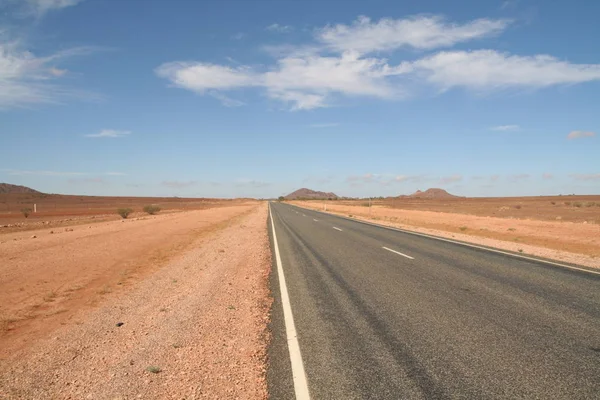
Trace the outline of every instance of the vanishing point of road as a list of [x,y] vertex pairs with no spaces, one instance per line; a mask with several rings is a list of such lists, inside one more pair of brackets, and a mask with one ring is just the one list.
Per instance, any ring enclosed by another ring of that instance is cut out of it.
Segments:
[[271,326],[273,336],[269,354],[268,384],[272,399],[600,399],[600,274],[596,271],[565,267],[384,228],[285,204],[271,203],[270,231],[275,254],[271,284],[275,298]]

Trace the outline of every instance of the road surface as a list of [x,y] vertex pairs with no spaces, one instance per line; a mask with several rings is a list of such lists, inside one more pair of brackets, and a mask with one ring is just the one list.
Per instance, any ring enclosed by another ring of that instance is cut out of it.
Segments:
[[[284,204],[271,203],[272,220],[268,226],[275,229],[282,270],[278,273],[275,255],[271,284],[275,299],[271,325],[273,337],[269,353],[268,383],[271,399],[290,399],[310,395],[310,399],[596,399],[600,398],[600,275],[558,267],[365,224]],[[297,334],[296,339],[288,337],[290,317],[286,318],[280,284],[283,271],[289,304]],[[298,344],[300,359],[288,350]]]

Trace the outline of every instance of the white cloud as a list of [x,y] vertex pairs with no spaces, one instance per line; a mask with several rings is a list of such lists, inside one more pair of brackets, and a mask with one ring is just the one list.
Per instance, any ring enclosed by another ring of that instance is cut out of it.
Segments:
[[517,125],[501,125],[499,126],[495,126],[490,128],[491,130],[498,131],[510,131],[519,130],[521,126]]
[[596,173],[598,174],[575,174],[569,175],[573,178],[577,180],[582,180],[586,181],[593,180],[600,180],[600,173]]
[[251,71],[246,67],[241,67],[235,68],[207,63],[181,62],[171,62],[159,66],[155,71],[159,77],[168,79],[174,86],[194,91],[201,94],[210,89],[225,90],[256,85],[256,79]]
[[265,29],[272,32],[284,33],[288,33],[292,31],[294,27],[287,25],[283,25],[276,23],[275,23],[266,27]]
[[242,32],[239,32],[235,34],[230,37],[234,40],[240,40],[244,39],[247,35],[246,34]]
[[97,138],[116,138],[126,136],[131,134],[131,131],[116,130],[110,129],[106,129],[102,130],[98,133],[85,135],[86,137]]
[[410,64],[416,74],[421,76],[429,83],[439,86],[443,91],[455,87],[462,87],[479,90],[501,89],[513,87],[522,87],[539,88],[563,84],[573,84],[591,81],[600,80],[600,64],[572,64],[547,55],[523,56],[511,55],[491,50],[441,52],[416,61]]
[[161,65],[155,70],[158,75],[169,80],[175,86],[203,94],[208,90],[230,90],[253,86],[264,88],[270,98],[291,104],[292,110],[309,109],[330,106],[329,99],[332,95],[339,94],[351,96],[369,96],[383,98],[402,97],[402,91],[390,85],[386,80],[391,77],[405,73],[405,66],[391,67],[383,60],[372,58],[360,58],[356,52],[348,52],[338,57],[309,56],[305,57],[288,57],[278,60],[277,65],[267,72],[259,73],[246,66],[236,68],[204,63],[174,62]]
[[19,42],[0,42],[0,109],[23,107],[33,104],[44,103],[58,103],[62,98],[87,96],[85,94],[59,85],[52,82],[64,75],[67,71],[57,68],[56,64],[65,59],[73,56],[87,54],[93,50],[87,47],[74,48],[43,57],[39,57],[28,51],[21,48]]
[[542,175],[543,179],[550,180],[554,178],[554,175],[550,173],[545,173]]
[[509,20],[500,20],[480,19],[468,22],[464,24],[448,23],[440,16],[417,16],[401,19],[393,19],[385,18],[373,23],[368,17],[361,16],[351,25],[340,24],[323,28],[317,31],[316,38],[330,48],[340,52],[351,50],[366,53],[377,51],[388,51],[404,47],[411,47],[421,49],[431,49],[443,47],[449,47],[458,43],[497,34],[504,30],[510,24]]
[[567,138],[571,140],[574,139],[582,138],[587,137],[594,137],[596,134],[594,132],[588,131],[571,131],[567,136]]
[[[374,22],[363,16],[350,25],[327,26],[315,32],[317,42],[296,46],[285,45],[273,46],[269,50],[276,59],[274,64],[262,67],[245,65],[234,67],[203,62],[179,61],[166,63],[155,69],[157,75],[168,80],[174,86],[218,98],[227,106],[243,104],[226,96],[222,92],[251,88],[262,89],[268,98],[284,103],[292,110],[304,110],[335,106],[342,97],[368,97],[389,100],[405,99],[422,87],[431,87],[441,92],[458,87],[481,92],[514,88],[521,89],[536,89],[558,85],[565,85],[600,80],[600,64],[574,64],[546,55],[520,56],[489,50],[463,51],[444,51],[431,54],[416,60],[390,64],[385,58],[365,55],[377,51],[390,51],[407,46],[420,49],[430,49],[447,46],[500,33],[510,24],[507,20],[478,19],[461,24],[447,22],[441,17],[416,16],[398,20],[386,19]],[[491,129],[500,130],[517,130],[517,125],[505,125]]]

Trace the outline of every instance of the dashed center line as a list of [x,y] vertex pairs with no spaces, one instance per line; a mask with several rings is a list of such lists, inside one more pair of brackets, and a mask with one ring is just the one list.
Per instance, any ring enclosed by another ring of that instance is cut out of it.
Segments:
[[307,217],[305,216],[307,215],[303,214],[302,213],[303,217]]
[[343,230],[339,228],[334,226],[333,229],[335,229],[339,231],[341,231]]
[[384,249],[394,253],[402,256],[412,260],[415,259],[412,257],[397,251],[391,249],[386,247],[381,247]]
[[318,222],[318,220],[317,219],[313,219],[313,221]]

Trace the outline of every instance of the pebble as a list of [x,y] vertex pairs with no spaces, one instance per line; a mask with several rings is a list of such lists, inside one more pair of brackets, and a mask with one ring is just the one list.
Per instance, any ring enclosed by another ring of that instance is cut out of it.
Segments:
[[31,236],[31,238],[38,238],[36,237],[38,236],[35,235]]

